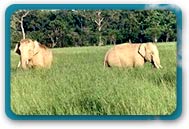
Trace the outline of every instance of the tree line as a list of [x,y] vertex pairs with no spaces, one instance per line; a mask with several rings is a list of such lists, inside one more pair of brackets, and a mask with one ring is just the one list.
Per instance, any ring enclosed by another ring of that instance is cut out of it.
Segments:
[[80,46],[87,46],[117,44],[128,42],[134,43],[153,42],[165,42],[176,41],[177,39],[176,35],[177,31],[176,20],[176,15],[172,12],[168,10],[75,10],[71,10],[19,10],[13,13],[11,19],[11,48],[23,38],[22,26],[24,30],[25,37],[33,39],[50,47],[57,47]]

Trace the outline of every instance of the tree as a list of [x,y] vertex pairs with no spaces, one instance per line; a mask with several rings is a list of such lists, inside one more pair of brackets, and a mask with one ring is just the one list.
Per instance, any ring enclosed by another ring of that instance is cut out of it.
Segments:
[[101,14],[102,12],[103,11],[99,10],[95,12],[96,14],[94,20],[95,24],[96,22],[97,27],[99,40],[98,45],[100,46],[104,45],[103,41],[102,40],[102,33],[101,35],[102,28],[104,25],[103,21],[104,19]]
[[151,39],[153,42],[157,42],[162,33],[162,28],[161,23],[163,19],[161,11],[157,10],[149,10],[148,13],[148,15],[146,19],[145,20],[146,26],[148,26],[148,28],[146,28],[145,33],[147,36],[151,37]]
[[[20,10],[16,12],[12,15],[11,20],[11,29],[12,35],[15,35],[13,36],[18,38],[14,39],[15,38],[11,37],[11,41],[14,43],[16,43],[20,41],[21,37],[21,36],[22,33],[22,39],[25,39],[26,37],[25,31],[24,28],[24,18],[28,15],[29,11],[25,10]],[[17,30],[18,30],[21,29],[21,33],[22,32],[20,35],[20,32],[19,34]],[[14,47],[14,45],[11,45],[11,47]],[[18,28],[19,24],[20,26],[20,28]]]
[[19,10],[13,13],[11,20],[11,47],[14,47],[15,43],[19,42],[24,37],[30,38],[38,41],[50,47],[56,47],[79,46],[87,46],[113,44],[118,44],[126,42],[150,42],[165,41],[167,42],[172,41],[176,41],[177,37],[176,17],[175,14],[168,10],[86,10],[73,10],[30,10],[28,14],[26,10]]
[[174,13],[170,11],[166,10],[163,12],[164,16],[163,14],[162,26],[161,24],[163,33],[162,39],[164,35],[165,39],[164,41],[168,42],[169,41],[174,41],[176,40],[175,36],[176,38],[176,17]]

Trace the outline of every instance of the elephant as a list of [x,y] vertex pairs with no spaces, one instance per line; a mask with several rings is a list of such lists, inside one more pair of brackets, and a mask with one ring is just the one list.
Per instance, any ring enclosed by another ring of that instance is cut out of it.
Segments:
[[34,41],[30,39],[23,39],[17,44],[16,45],[14,51],[15,52],[19,55],[20,55],[20,60],[17,67],[20,67],[20,65],[22,69],[34,68],[38,67],[43,68],[50,68],[52,64],[53,59],[53,55],[51,50],[44,45],[41,44],[35,40],[36,41]]
[[148,43],[125,43],[117,45],[116,45],[107,51],[107,52],[104,59],[104,67],[108,66],[109,67],[134,67],[143,66],[146,62],[150,62],[154,67],[158,69],[163,67],[160,65],[160,61],[158,49],[156,45],[156,44],[150,42]]

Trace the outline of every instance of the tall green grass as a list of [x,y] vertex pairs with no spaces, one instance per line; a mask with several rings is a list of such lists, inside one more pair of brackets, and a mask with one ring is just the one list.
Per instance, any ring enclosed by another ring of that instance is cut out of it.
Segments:
[[103,68],[103,61],[106,51],[112,46],[96,47],[87,47],[63,48],[53,49],[54,57],[52,69],[32,69],[24,71],[16,68],[19,58],[15,53],[11,52],[11,109],[15,114],[24,115],[168,115],[174,112],[176,108],[176,43],[158,44],[162,67],[164,68],[159,70],[153,69],[150,63],[146,63],[142,68]]

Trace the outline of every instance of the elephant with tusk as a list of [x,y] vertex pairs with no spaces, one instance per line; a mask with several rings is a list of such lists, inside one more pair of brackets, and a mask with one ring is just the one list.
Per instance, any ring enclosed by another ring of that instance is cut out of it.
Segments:
[[30,68],[41,67],[50,68],[52,63],[53,58],[52,51],[46,47],[47,46],[42,45],[36,41],[34,41],[30,39],[23,39],[19,42],[21,43],[16,44],[14,51],[15,52],[20,55],[20,60],[17,67],[21,67],[20,66],[24,69]]
[[123,43],[125,44],[120,44],[115,46],[109,50],[107,52],[104,59],[104,66],[113,67],[111,66],[122,67],[132,67],[143,66],[146,62],[150,62],[154,67],[158,69],[161,68],[159,54],[156,44],[152,43]]

